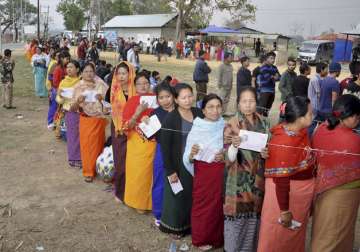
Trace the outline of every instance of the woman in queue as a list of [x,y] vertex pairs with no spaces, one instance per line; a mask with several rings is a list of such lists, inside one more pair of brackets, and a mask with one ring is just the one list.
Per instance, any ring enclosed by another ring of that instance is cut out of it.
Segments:
[[105,141],[105,128],[107,124],[107,120],[103,116],[108,113],[107,109],[103,106],[102,101],[104,99],[108,86],[100,78],[96,78],[95,73],[95,66],[91,63],[85,64],[82,72],[81,79],[74,87],[72,111],[76,111],[80,112],[79,126],[80,148],[82,161],[83,175],[85,178],[85,182],[92,182],[96,174],[96,160],[103,150]]
[[[162,126],[161,135],[161,147],[163,154],[165,170],[163,206],[159,228],[163,232],[171,234],[174,238],[178,239],[185,235],[190,233],[190,229],[192,193],[192,176],[185,168],[183,162],[183,156],[186,144],[187,136],[192,127],[195,118],[203,116],[200,109],[192,107],[194,100],[194,95],[191,85],[180,83],[175,86],[175,96],[176,108],[166,116],[165,120]],[[183,190],[175,194],[172,189],[171,185],[178,182],[182,184]]]
[[270,126],[266,119],[256,112],[257,105],[256,90],[251,86],[240,89],[237,115],[230,119],[228,125],[225,130],[225,138],[232,143],[228,148],[228,155],[225,184],[225,193],[224,212],[225,218],[224,225],[225,249],[227,252],[248,251],[256,251],[257,247],[260,224],[260,216],[264,194],[264,160],[267,156],[267,151],[265,148],[262,152],[258,152],[239,148],[241,141],[239,134],[240,130],[246,130],[264,134],[268,134]]
[[209,94],[204,97],[202,104],[202,111],[204,115],[204,119],[198,117],[194,119],[193,125],[187,138],[183,161],[186,169],[193,177],[191,224],[192,243],[201,250],[206,251],[223,245],[223,226],[224,222],[223,209],[223,193],[224,179],[223,179],[225,163],[224,162],[224,130],[225,122],[221,115],[222,113],[222,101],[220,97],[215,94]]
[[317,173],[315,190],[316,196],[313,218],[312,234],[311,245],[312,251],[320,251],[325,252],[336,251],[349,252],[353,251],[355,229],[360,201],[360,136],[354,130],[360,121],[360,101],[355,95],[347,94],[337,99],[333,107],[333,111],[332,116],[315,131],[313,138],[313,145],[315,149],[320,149],[317,152]]
[[[288,99],[285,108],[285,122],[277,125],[271,129],[271,139],[268,145],[269,155],[265,163],[265,196],[261,216],[260,232],[258,248],[257,252],[276,252],[281,251],[304,252],[305,248],[306,231],[310,213],[311,206],[314,194],[314,173],[315,155],[310,149],[310,140],[308,134],[308,128],[311,124],[312,120],[312,107],[308,98],[296,96]],[[301,223],[301,226],[295,226],[294,221]]]

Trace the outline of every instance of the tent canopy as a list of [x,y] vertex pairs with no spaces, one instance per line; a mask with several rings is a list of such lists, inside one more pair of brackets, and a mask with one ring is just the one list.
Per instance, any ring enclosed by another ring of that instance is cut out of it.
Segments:
[[220,27],[213,25],[211,25],[206,28],[200,30],[201,33],[237,33],[237,31],[229,28],[224,27]]

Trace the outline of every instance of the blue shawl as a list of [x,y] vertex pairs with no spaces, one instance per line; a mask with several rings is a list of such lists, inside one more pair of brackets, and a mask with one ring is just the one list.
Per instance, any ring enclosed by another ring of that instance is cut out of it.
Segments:
[[223,141],[224,136],[223,135],[225,124],[224,118],[221,118],[215,122],[208,121],[204,119],[198,117],[193,121],[193,125],[187,137],[186,145],[183,157],[183,162],[186,169],[193,177],[194,175],[194,165],[190,162],[189,158],[191,151],[193,145],[197,144],[204,147],[210,147],[215,150],[219,150],[223,149],[224,142]]

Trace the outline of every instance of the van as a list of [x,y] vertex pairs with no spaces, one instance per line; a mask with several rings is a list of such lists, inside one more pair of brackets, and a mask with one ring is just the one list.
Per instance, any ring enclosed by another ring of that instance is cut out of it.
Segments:
[[299,54],[298,59],[303,62],[306,62],[310,64],[316,64],[322,62],[326,63],[330,63],[332,61],[334,53],[335,44],[333,41],[321,40],[312,40],[310,41],[304,41],[299,49]]

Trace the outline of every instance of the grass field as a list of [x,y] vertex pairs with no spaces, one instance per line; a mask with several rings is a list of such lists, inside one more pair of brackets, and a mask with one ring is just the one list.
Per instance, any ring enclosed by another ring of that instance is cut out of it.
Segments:
[[[90,252],[135,251],[140,252],[167,251],[171,240],[168,236],[161,233],[154,227],[151,214],[140,215],[131,209],[114,201],[112,194],[104,191],[106,185],[101,181],[97,180],[92,184],[84,184],[81,171],[69,168],[66,161],[67,157],[65,143],[55,140],[54,133],[47,130],[46,121],[48,100],[35,97],[31,66],[24,59],[21,51],[16,51],[14,57],[16,62],[15,79],[15,95],[14,104],[17,110],[10,110],[0,109],[0,252],[15,251],[22,251],[26,252],[37,251],[43,247],[44,251],[59,252]],[[151,70],[158,70],[162,76],[169,74],[182,81],[192,84],[192,73],[195,62],[186,60],[179,61],[172,58],[165,62],[158,63],[153,56],[141,55],[141,61],[144,68]],[[216,70],[210,76],[209,90],[216,93]],[[111,63],[115,63],[115,54],[105,52],[102,56]],[[360,222],[357,223],[356,248],[360,248]],[[271,115],[274,123],[277,119],[278,100]],[[209,65],[215,70],[219,62],[210,62]],[[189,237],[178,243],[186,242],[189,246],[191,241]],[[234,63],[234,70],[238,68],[240,64]],[[192,246],[190,251],[198,251]],[[281,73],[285,67],[280,67]]]

